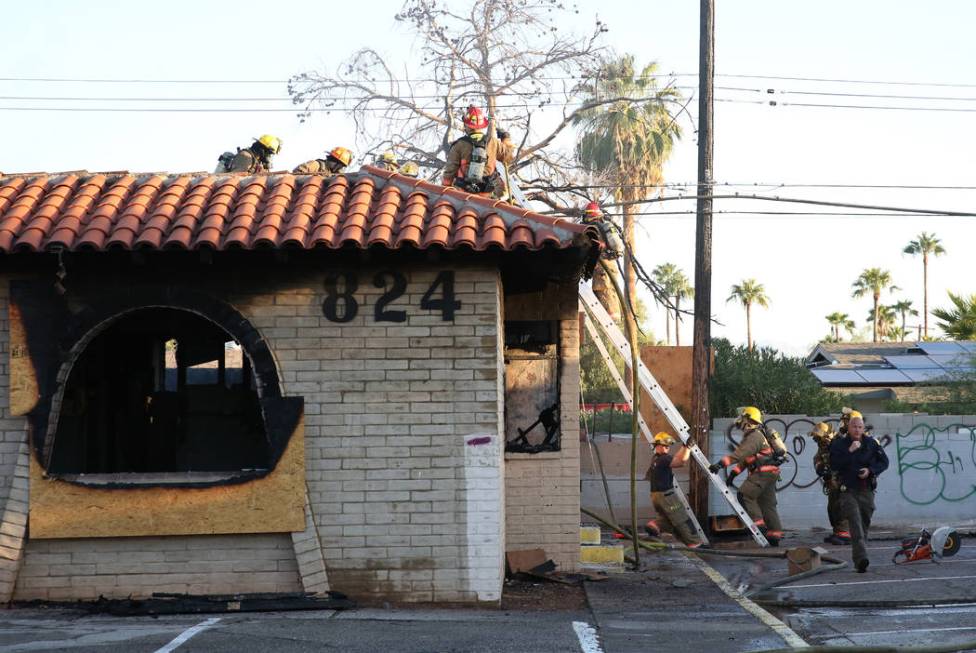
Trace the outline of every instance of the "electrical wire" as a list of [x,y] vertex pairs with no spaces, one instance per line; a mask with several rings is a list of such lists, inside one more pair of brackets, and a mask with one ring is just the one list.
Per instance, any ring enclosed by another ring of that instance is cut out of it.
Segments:
[[[83,78],[61,77],[0,77],[0,82],[57,83],[137,84],[286,84],[290,82],[300,83],[308,80],[298,75],[287,79],[157,79],[135,78]],[[976,83],[954,83],[834,78],[728,73],[715,73],[715,77],[722,78],[769,80],[827,83],[946,88],[976,88]],[[407,83],[442,83],[443,80],[420,77],[377,77],[367,81],[378,83],[402,82]],[[535,76],[530,79],[544,81],[583,81],[613,78],[593,75],[567,75],[565,76]],[[698,73],[670,73],[652,73],[646,77],[658,79],[683,78],[698,78]]]

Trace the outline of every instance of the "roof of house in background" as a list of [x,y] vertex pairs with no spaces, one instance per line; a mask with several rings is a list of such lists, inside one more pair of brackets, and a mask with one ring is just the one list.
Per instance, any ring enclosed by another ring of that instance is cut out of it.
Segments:
[[505,203],[364,165],[360,171],[332,177],[278,173],[256,175],[193,173],[182,174],[110,172],[37,173],[0,176],[0,254],[65,249],[71,251],[237,249],[337,249],[342,247],[429,248],[512,251],[593,247],[596,230],[567,220],[546,216]]
[[925,341],[897,343],[820,343],[806,359],[807,367],[823,386],[832,387],[850,386],[871,387],[889,387],[931,383],[946,383],[976,373],[976,342],[968,341],[930,342]]

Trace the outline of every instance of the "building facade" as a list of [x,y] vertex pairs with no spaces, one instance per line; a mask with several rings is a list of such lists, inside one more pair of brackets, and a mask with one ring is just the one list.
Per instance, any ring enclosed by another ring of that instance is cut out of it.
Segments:
[[[585,227],[368,167],[345,176],[61,174],[0,177],[0,467],[0,600],[121,598],[163,592],[206,594],[339,590],[361,601],[496,602],[500,599],[506,549],[541,547],[565,570],[578,564],[579,483],[577,283],[592,267],[600,248]],[[547,408],[552,419],[533,425]]]

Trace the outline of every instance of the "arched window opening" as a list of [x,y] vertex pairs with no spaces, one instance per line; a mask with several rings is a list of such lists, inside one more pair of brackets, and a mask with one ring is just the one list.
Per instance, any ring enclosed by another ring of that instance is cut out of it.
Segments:
[[71,368],[64,388],[47,471],[52,474],[116,474],[262,471],[272,467],[271,449],[262,418],[254,374],[239,343],[220,327],[193,312],[169,308],[143,308],[125,314],[92,339]]

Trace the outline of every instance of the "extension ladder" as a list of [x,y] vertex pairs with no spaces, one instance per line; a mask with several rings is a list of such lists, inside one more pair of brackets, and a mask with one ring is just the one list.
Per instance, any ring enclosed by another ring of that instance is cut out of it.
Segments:
[[[750,532],[757,543],[764,547],[768,546],[768,542],[760,530],[741,506],[736,497],[725,482],[717,475],[708,471],[709,461],[697,444],[690,440],[690,428],[673,403],[644,364],[638,357],[638,380],[644,391],[648,394],[670,423],[683,443],[689,448],[691,455],[708,476],[714,487],[723,497]],[[581,284],[579,288],[579,295],[585,311],[607,336],[610,342],[628,364],[631,360],[631,353],[628,341],[593,293],[591,288]],[[614,371],[615,367],[608,361]]]
[[[590,316],[585,314],[585,327],[607,365],[611,375],[617,384],[625,402],[631,405],[631,410],[633,410],[632,396],[603,342],[597,333]],[[697,519],[686,497],[679,484],[675,483],[674,488],[675,495],[684,506],[702,543],[709,544],[706,534]],[[648,443],[652,445],[653,437],[648,426],[638,411],[638,423],[643,436]]]

